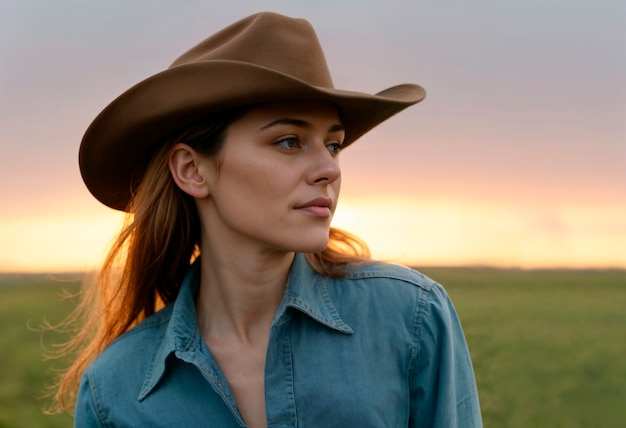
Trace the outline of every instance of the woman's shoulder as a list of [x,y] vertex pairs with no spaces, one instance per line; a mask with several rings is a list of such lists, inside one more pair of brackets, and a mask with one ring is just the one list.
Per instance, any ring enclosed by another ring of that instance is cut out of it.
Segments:
[[[76,410],[77,420],[88,418],[99,418],[104,426],[138,426],[128,421],[136,421],[141,411],[142,399],[161,378],[165,365],[165,360],[169,353],[170,342],[168,338],[169,327],[172,321],[173,305],[170,305],[151,316],[112,342],[89,366],[83,375],[78,395]],[[125,422],[119,423],[120,418]]]
[[167,326],[171,317],[172,309],[171,305],[154,314],[135,326],[112,342],[90,365],[89,369],[93,374],[104,373],[108,376],[114,374],[123,376],[143,366],[149,365],[154,350],[163,340]]
[[354,266],[346,277],[334,280],[327,286],[328,292],[339,300],[374,306],[383,305],[406,314],[415,314],[415,311],[426,311],[432,315],[452,305],[452,301],[443,285],[420,272],[404,265],[375,261]]
[[325,281],[322,287],[341,319],[355,331],[359,330],[378,337],[387,337],[389,331],[394,331],[393,337],[404,338],[402,343],[415,343],[423,330],[432,331],[449,328],[439,321],[447,318],[454,311],[450,298],[442,285],[418,271],[402,265],[380,262],[373,262],[355,266],[348,276]]
[[364,280],[374,284],[402,286],[407,286],[408,288],[415,287],[427,292],[434,288],[439,288],[441,285],[420,272],[404,265],[390,263],[386,262],[374,261],[354,266],[345,279],[346,282],[360,281]]

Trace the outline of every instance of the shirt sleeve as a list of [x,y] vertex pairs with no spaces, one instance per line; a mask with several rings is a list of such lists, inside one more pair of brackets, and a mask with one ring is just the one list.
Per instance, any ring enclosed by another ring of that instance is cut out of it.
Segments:
[[474,373],[465,337],[455,309],[445,290],[436,283],[428,292],[422,295],[422,301],[418,304],[414,324],[414,332],[416,336],[414,353],[409,380],[410,384],[411,402],[409,427],[418,427],[449,428],[456,427],[470,428],[483,427]]
[[90,428],[94,427],[103,428],[104,426],[99,417],[96,408],[90,385],[88,373],[87,371],[83,376],[79,389],[75,410],[74,421],[74,428]]

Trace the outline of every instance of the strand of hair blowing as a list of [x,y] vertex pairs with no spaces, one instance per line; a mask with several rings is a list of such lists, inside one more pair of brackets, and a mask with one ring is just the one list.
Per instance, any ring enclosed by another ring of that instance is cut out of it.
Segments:
[[99,274],[82,292],[82,300],[74,312],[56,330],[75,331],[75,336],[51,354],[52,358],[75,356],[74,362],[63,374],[54,393],[54,402],[48,412],[70,411],[75,402],[78,385],[85,370],[91,361],[119,336],[175,299],[185,274],[198,252],[199,222],[192,198],[177,189],[167,169],[169,150],[161,150],[154,158],[133,198],[131,209],[124,226],[111,248]]

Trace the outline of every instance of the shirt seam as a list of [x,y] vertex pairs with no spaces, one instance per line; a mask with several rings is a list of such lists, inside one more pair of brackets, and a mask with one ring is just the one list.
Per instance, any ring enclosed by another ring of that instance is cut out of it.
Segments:
[[412,348],[411,362],[409,367],[409,380],[413,375],[413,374],[416,369],[418,360],[421,353],[420,342],[422,331],[423,321],[425,317],[428,305],[427,304],[431,294],[429,289],[422,293],[417,293],[416,300],[416,307],[413,318],[412,329],[412,334],[414,342]]
[[[434,282],[419,272],[412,269],[401,266],[397,266],[407,271],[401,273],[387,270],[367,271],[361,271],[350,274],[346,279],[350,280],[367,279],[381,278],[397,280],[411,284],[420,288],[423,290],[428,291],[433,287]],[[412,277],[413,275],[417,275],[422,281],[420,281]],[[406,275],[402,274],[406,272]]]
[[103,427],[109,427],[110,425],[105,422],[104,411],[103,405],[99,395],[97,391],[97,383],[93,372],[94,371],[90,370],[86,373],[89,380],[90,400],[93,404],[98,420]]

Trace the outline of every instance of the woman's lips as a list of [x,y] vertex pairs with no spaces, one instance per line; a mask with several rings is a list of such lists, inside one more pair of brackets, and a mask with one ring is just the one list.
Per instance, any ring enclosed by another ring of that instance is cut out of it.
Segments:
[[296,207],[297,210],[302,211],[320,218],[329,218],[332,214],[331,209],[332,203],[332,199],[325,197],[319,197],[305,203]]
[[304,207],[298,208],[298,210],[306,212],[318,217],[325,218],[329,218],[331,215],[331,211],[329,207],[319,206],[307,206],[309,207]]

